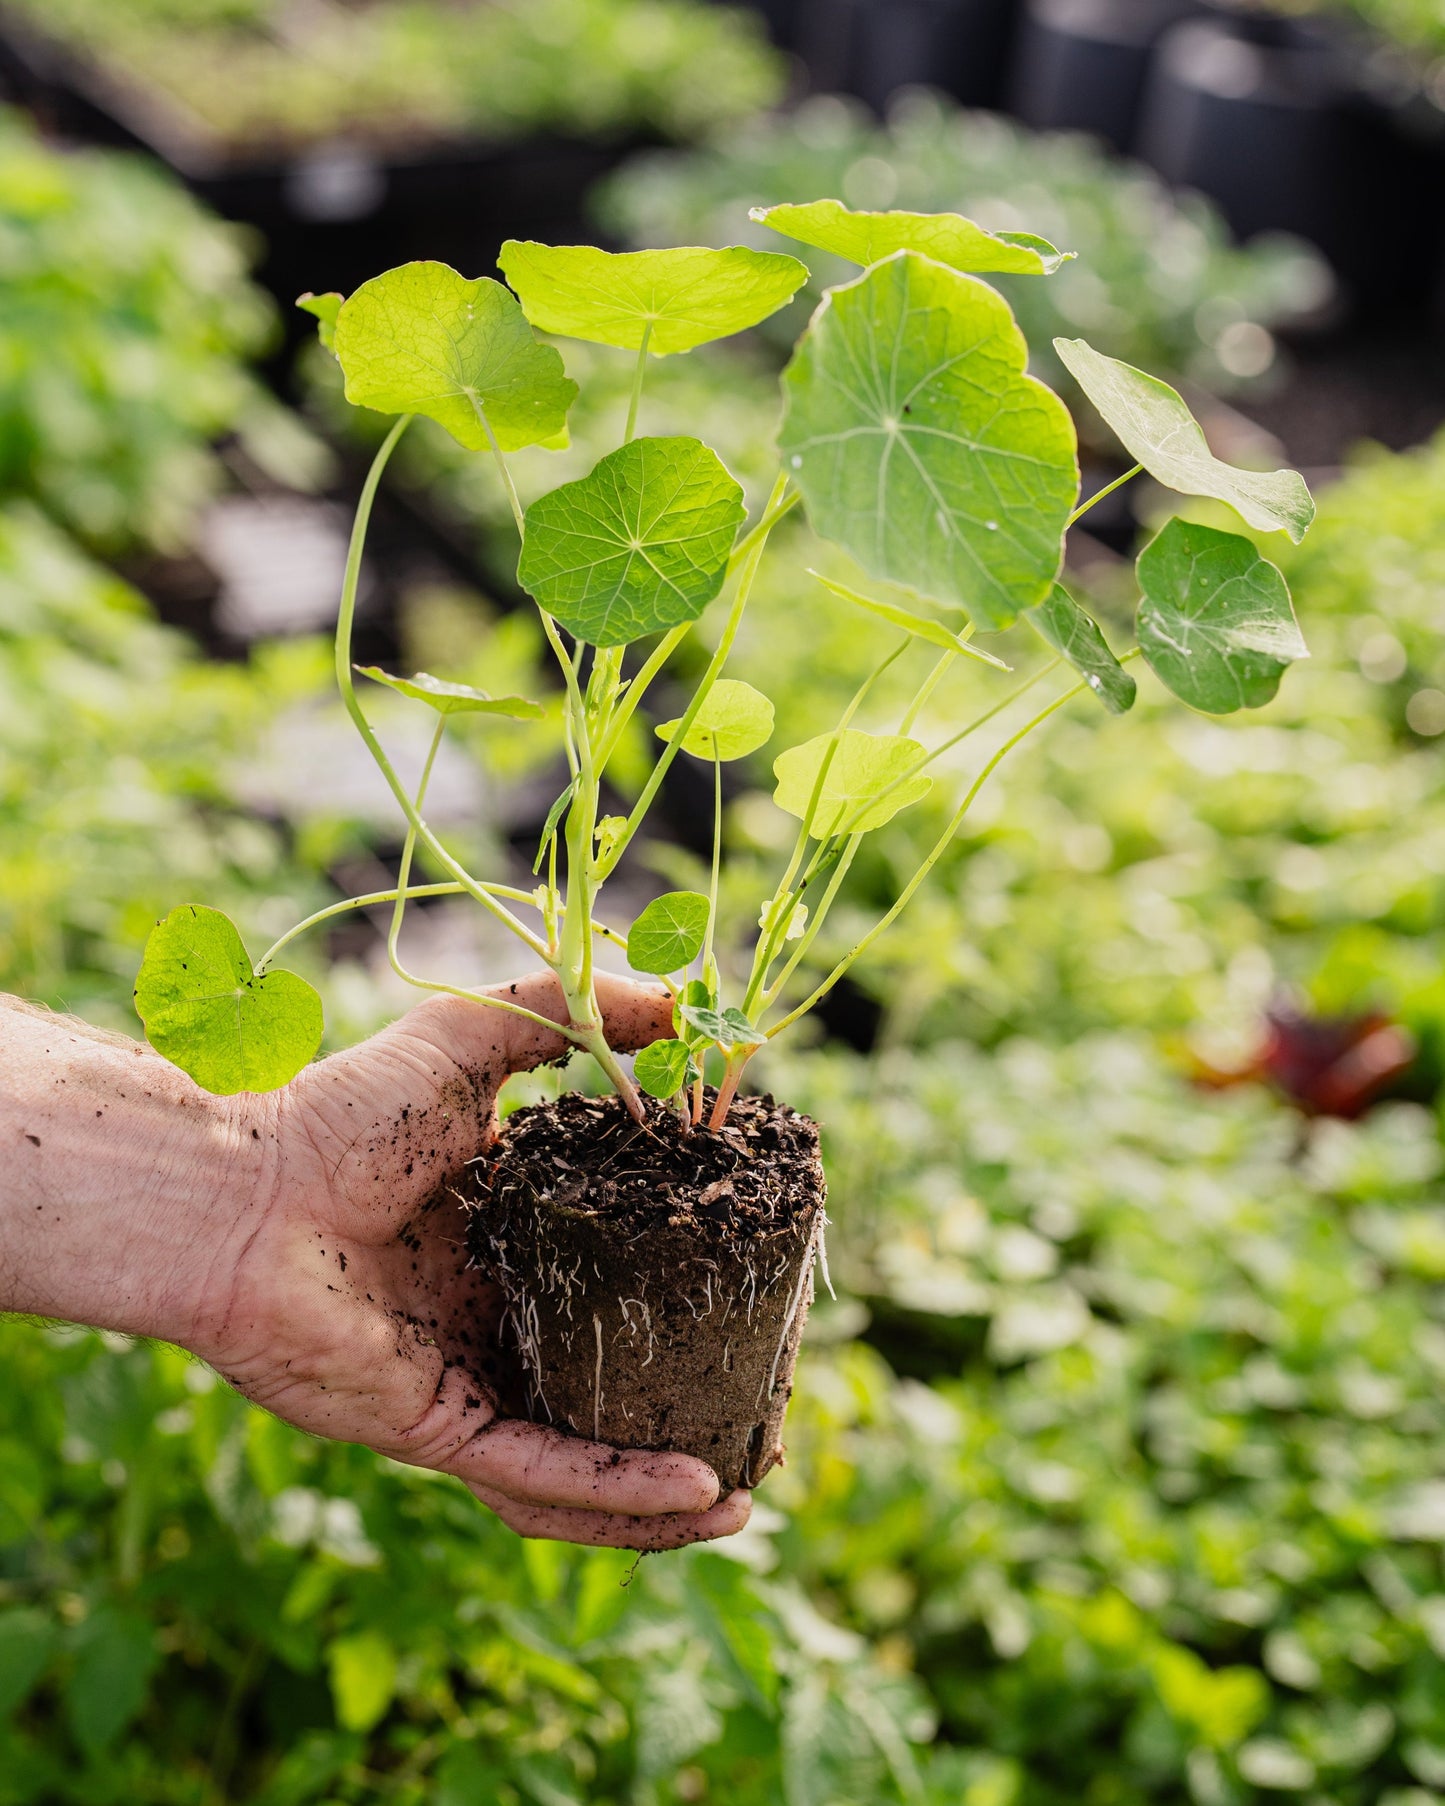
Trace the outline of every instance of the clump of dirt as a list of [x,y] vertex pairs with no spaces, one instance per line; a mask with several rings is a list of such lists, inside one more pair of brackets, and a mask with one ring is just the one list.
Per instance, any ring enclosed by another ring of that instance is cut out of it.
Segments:
[[685,1130],[675,1110],[650,1104],[645,1124],[636,1123],[617,1099],[572,1095],[514,1113],[466,1187],[472,1258],[498,1283],[507,1301],[503,1340],[521,1354],[527,1377],[526,1415],[617,1446],[673,1449],[698,1456],[714,1467],[727,1488],[755,1485],[781,1454],[780,1437],[824,1226],[825,1191],[816,1124],[765,1095],[739,1098],[722,1131]]

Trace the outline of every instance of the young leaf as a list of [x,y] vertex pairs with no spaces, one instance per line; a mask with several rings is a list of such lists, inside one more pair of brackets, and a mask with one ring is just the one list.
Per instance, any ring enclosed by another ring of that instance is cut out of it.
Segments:
[[[902,809],[921,799],[932,786],[932,778],[921,773],[907,778],[886,796],[880,795],[925,756],[925,749],[914,739],[898,736],[879,736],[847,728],[840,734],[825,734],[782,753],[773,764],[777,783],[773,801],[788,813],[808,822],[808,833],[821,841],[846,826],[851,834],[882,826]],[[809,809],[821,766],[835,740],[836,744],[824,778],[816,809],[809,819]]]
[[696,1029],[687,1021],[685,1013],[689,1008],[716,1012],[718,1000],[715,989],[706,980],[692,979],[685,984],[674,1004],[673,1021],[675,1034],[692,1050],[700,1046],[710,1037]]
[[290,1082],[316,1054],[323,1031],[322,1005],[316,990],[300,977],[282,969],[256,977],[237,930],[227,917],[211,908],[191,905],[176,908],[150,932],[135,989],[135,1003],[152,1047],[215,1095],[272,1091]]
[[1060,251],[1047,240],[1027,233],[993,233],[954,213],[923,214],[900,211],[875,212],[855,211],[833,198],[807,203],[752,208],[749,217],[793,239],[868,267],[901,250],[913,251],[962,272],[979,273],[1051,274],[1076,254]]
[[686,1023],[706,1039],[725,1049],[741,1046],[759,1046],[766,1037],[739,1009],[731,1008],[722,1011],[684,1002],[678,1006],[678,1012]]
[[1076,669],[1110,714],[1121,715],[1133,705],[1137,691],[1136,683],[1113,655],[1096,623],[1061,585],[1055,584],[1047,600],[1026,612],[1039,634]]
[[516,300],[503,285],[485,277],[467,281],[445,263],[414,261],[364,283],[342,305],[336,319],[334,349],[345,373],[347,401],[391,414],[420,413],[435,419],[467,449],[488,449],[492,435],[503,452],[543,443],[562,431],[578,386],[565,376],[559,352],[538,343]]
[[508,240],[498,261],[532,325],[546,332],[630,350],[639,350],[646,335],[649,353],[660,356],[689,351],[699,345],[743,331],[778,311],[808,279],[808,269],[794,257],[742,248],[683,248],[612,253],[585,246],[549,246],[533,242]]
[[640,438],[603,458],[588,476],[551,491],[528,508],[517,579],[542,607],[578,638],[601,648],[619,645],[697,618],[723,587],[732,546],[745,515],[743,492],[713,451],[694,438]]
[[870,574],[966,609],[981,628],[1002,629],[1046,594],[1060,567],[1065,525],[1079,490],[1073,423],[1058,397],[1025,373],[1027,347],[1004,300],[987,285],[905,250],[825,298],[784,375],[787,409],[779,444],[817,531],[846,548]]
[[664,1101],[674,1096],[683,1086],[697,1076],[697,1069],[688,1047],[681,1040],[669,1039],[652,1043],[637,1054],[634,1061],[634,1071],[637,1082],[648,1095]]
[[628,936],[627,949],[629,964],[637,971],[655,975],[666,975],[682,970],[700,953],[704,944],[710,911],[709,899],[700,893],[684,891],[666,894],[650,902],[634,922]]
[[1200,427],[1181,396],[1166,383],[1093,349],[1086,341],[1056,338],[1053,346],[1086,395],[1135,460],[1163,485],[1183,494],[1209,497],[1229,503],[1249,525],[1264,531],[1285,531],[1297,544],[1314,518],[1315,507],[1303,478],[1294,470],[1256,472],[1239,469],[1213,457]]
[[[683,751],[700,758],[728,761],[742,758],[758,750],[770,739],[774,730],[774,707],[770,700],[749,684],[738,680],[718,679],[709,692],[682,742]],[[682,722],[680,717],[656,727],[657,737],[670,744]]]
[[424,702],[441,714],[447,716],[457,713],[482,713],[514,719],[540,719],[546,714],[542,704],[520,697],[491,698],[483,691],[421,672],[408,679],[389,675],[376,667],[356,666],[358,672],[404,695]]
[[942,622],[918,615],[901,607],[856,591],[810,569],[809,573],[831,592],[915,636],[942,649],[977,659],[1004,671],[1011,669],[1004,661],[950,631]]
[[548,846],[557,829],[563,815],[574,795],[577,781],[574,776],[568,783],[550,808],[540,838],[538,855],[532,869],[535,876],[547,855]]
[[1137,625],[1140,647],[1151,668],[1177,696],[1196,709],[1217,715],[1263,705],[1274,696],[1286,664],[1308,656],[1283,575],[1245,538],[1174,518],[1139,555],[1137,571],[1142,593]]
[[334,352],[336,320],[345,297],[337,291],[319,294],[308,292],[298,297],[296,304],[298,308],[311,314],[318,320],[318,334],[321,344],[326,350]]

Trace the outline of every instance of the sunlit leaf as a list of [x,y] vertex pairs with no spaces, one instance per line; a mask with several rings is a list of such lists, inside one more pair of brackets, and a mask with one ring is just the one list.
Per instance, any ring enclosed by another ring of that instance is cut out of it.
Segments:
[[808,203],[752,208],[750,218],[798,241],[869,267],[901,250],[916,252],[959,271],[977,273],[1052,274],[1075,253],[1060,251],[1046,239],[1027,233],[993,233],[955,213],[922,214],[903,211],[856,211],[831,198]]
[[562,432],[578,386],[565,376],[559,352],[538,342],[515,297],[501,284],[488,278],[465,279],[443,262],[415,262],[398,267],[361,285],[342,305],[336,319],[334,349],[344,371],[348,401],[390,414],[421,413],[435,419],[464,446],[478,451],[490,447],[492,435],[503,452],[546,442]]
[[682,1020],[707,1039],[724,1049],[761,1045],[765,1038],[761,1030],[749,1020],[741,1010],[730,1008],[720,1011],[714,1008],[696,1005],[684,1002],[678,1006]]
[[355,1732],[370,1731],[384,1716],[396,1692],[397,1660],[393,1647],[379,1632],[368,1630],[334,1640],[327,1650],[327,1662],[337,1718],[343,1729]]
[[[904,808],[923,798],[933,783],[927,774],[907,775],[926,756],[924,747],[910,737],[874,735],[850,728],[839,734],[825,734],[780,754],[773,765],[777,783],[773,801],[786,812],[808,822],[808,833],[821,840],[845,827],[851,832],[862,832],[881,826]],[[827,765],[816,807],[809,810],[825,760]]]
[[1046,594],[1060,567],[1065,526],[1079,489],[1072,419],[1056,396],[1025,373],[1027,347],[1004,300],[986,284],[911,253],[901,252],[826,297],[784,375],[787,409],[780,440],[785,466],[802,492],[812,524],[822,535],[845,547],[870,574],[966,609],[979,626],[999,630]]
[[1133,704],[1138,690],[1135,681],[1113,655],[1096,623],[1061,585],[1055,584],[1048,598],[1028,612],[1028,618],[1043,638],[1082,676],[1110,714],[1123,715]]
[[[713,684],[682,742],[683,750],[697,757],[727,761],[742,758],[761,748],[771,737],[774,730],[774,707],[770,700],[754,687],[740,680],[720,679]],[[656,727],[658,737],[670,743],[681,724],[682,716]]]
[[1002,670],[1011,669],[1004,661],[976,646],[970,641],[952,632],[942,623],[881,599],[872,597],[826,577],[816,571],[809,571],[829,591],[897,627],[941,649],[973,658]]
[[808,279],[807,267],[791,256],[737,247],[718,249],[693,247],[613,253],[587,246],[553,246],[511,239],[503,247],[498,262],[532,324],[542,331],[625,349],[638,350],[649,330],[648,352],[662,357],[746,330],[779,310]]
[[1144,657],[1163,682],[1186,703],[1208,713],[1221,714],[1265,704],[1274,696],[1286,665],[1308,655],[1282,574],[1245,538],[1175,518],[1141,552],[1137,568],[1142,597],[1138,614],[1138,639]]
[[1239,469],[1216,458],[1210,451],[1202,430],[1181,396],[1166,383],[1093,349],[1083,340],[1054,339],[1055,350],[1104,419],[1136,461],[1162,484],[1183,494],[1209,497],[1229,503],[1249,525],[1261,530],[1285,532],[1298,543],[1314,518],[1315,507],[1303,478],[1293,470],[1258,472]]
[[215,1095],[272,1091],[289,1082],[316,1054],[323,1031],[322,1002],[313,987],[294,973],[276,969],[256,978],[237,929],[224,914],[209,908],[189,904],[173,910],[150,934],[135,989],[135,1003],[152,1047]]
[[665,975],[680,971],[699,955],[704,944],[710,912],[709,898],[697,892],[681,891],[663,895],[651,901],[634,922],[628,936],[627,948],[629,964],[637,971],[655,975]]
[[335,352],[335,332],[337,316],[345,298],[341,293],[335,291],[320,294],[308,292],[297,298],[296,306],[314,316],[318,322],[318,336],[323,348]]
[[494,698],[470,686],[437,678],[421,671],[410,678],[395,677],[375,667],[357,666],[358,672],[408,697],[425,702],[440,714],[481,713],[515,719],[541,719],[546,712],[542,704],[520,697]]
[[697,1076],[697,1070],[689,1048],[680,1040],[668,1039],[655,1042],[639,1052],[634,1059],[634,1073],[638,1084],[650,1095],[662,1101],[673,1097],[683,1086]]
[[724,585],[732,545],[745,514],[743,492],[714,453],[697,439],[640,438],[603,458],[586,477],[553,490],[528,508],[517,579],[542,607],[578,638],[601,647],[618,645],[696,619]]

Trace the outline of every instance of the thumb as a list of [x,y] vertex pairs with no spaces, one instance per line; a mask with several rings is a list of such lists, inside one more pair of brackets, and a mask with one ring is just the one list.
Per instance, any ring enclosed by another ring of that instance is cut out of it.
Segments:
[[[617,1052],[633,1052],[673,1033],[671,997],[663,988],[600,972],[594,982],[607,1042]],[[572,1045],[561,1033],[551,1032],[528,1018],[481,1009],[474,1013],[491,1017],[489,1041],[499,1033],[508,1072],[521,1072],[566,1055]],[[543,972],[491,989],[487,994],[505,1002],[513,1003],[560,1024],[566,1021],[567,1011],[560,983],[554,973]]]

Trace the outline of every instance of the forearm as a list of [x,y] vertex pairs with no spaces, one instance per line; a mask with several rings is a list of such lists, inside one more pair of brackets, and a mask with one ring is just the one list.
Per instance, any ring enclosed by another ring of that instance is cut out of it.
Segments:
[[223,1249],[244,1201],[255,1196],[268,1148],[264,1136],[228,1101],[211,1098],[151,1050],[0,996],[0,1308],[185,1342],[218,1244]]

